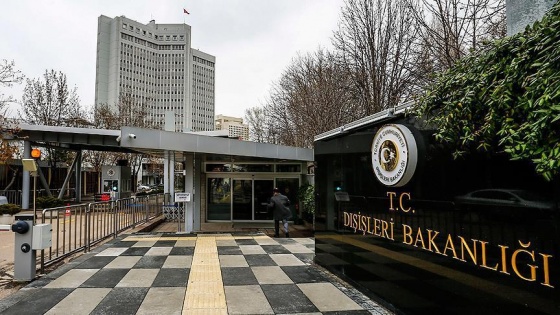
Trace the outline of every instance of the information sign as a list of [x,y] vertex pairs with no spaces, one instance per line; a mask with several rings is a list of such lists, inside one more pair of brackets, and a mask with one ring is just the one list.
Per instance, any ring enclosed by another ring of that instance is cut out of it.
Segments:
[[175,193],[175,202],[190,202],[191,196],[191,194],[187,192],[185,193]]

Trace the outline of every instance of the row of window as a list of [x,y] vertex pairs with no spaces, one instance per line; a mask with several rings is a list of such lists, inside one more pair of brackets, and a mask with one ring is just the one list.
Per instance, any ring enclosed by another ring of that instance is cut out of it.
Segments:
[[301,164],[251,164],[217,163],[205,163],[205,171],[210,173],[233,172],[267,173],[275,172],[280,173],[301,173]]
[[206,65],[212,67],[214,67],[214,63],[205,59],[195,56],[193,56],[193,61],[198,63]]
[[[128,79],[140,83],[152,84],[158,86],[170,86],[170,85],[174,86],[176,84],[161,83],[155,84],[155,80],[176,80],[172,82],[182,83],[185,79],[184,76],[159,76],[148,74],[142,73],[135,71],[131,71],[127,69],[123,69],[121,66],[120,70],[122,71],[120,77],[122,79]],[[126,72],[134,73],[140,76],[127,76]],[[152,78],[152,80],[148,80],[144,81],[144,77],[148,78]],[[123,75],[124,72],[124,77]]]
[[134,27],[133,25],[129,25],[125,23],[122,24],[122,29],[125,30],[146,36],[149,38],[154,38],[155,40],[164,41],[162,40],[168,41],[172,40],[173,41],[178,41],[176,40],[184,41],[185,39],[185,35],[161,35],[153,34],[152,32],[141,29],[138,27]]

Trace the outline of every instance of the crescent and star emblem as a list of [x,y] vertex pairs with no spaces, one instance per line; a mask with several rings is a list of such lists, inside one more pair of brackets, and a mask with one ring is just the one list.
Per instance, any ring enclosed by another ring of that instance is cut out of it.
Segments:
[[389,140],[387,140],[382,143],[381,148],[379,155],[379,160],[380,158],[382,168],[387,171],[391,171],[395,169],[397,165],[398,159],[398,152],[395,143]]

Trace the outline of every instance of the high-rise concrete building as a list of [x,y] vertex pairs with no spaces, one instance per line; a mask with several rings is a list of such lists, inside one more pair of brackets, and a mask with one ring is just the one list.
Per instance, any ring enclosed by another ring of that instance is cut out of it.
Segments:
[[243,123],[243,119],[239,118],[221,115],[217,115],[215,121],[215,130],[228,130],[228,136],[232,138],[239,138],[243,140],[249,140],[249,126]]
[[116,108],[120,96],[130,94],[136,103],[146,105],[147,119],[163,129],[166,112],[173,111],[175,118],[175,131],[181,132],[214,130],[215,92],[215,57],[206,53],[191,48],[191,27],[186,24],[156,24],[153,19],[146,25],[122,16],[111,18],[101,15],[98,21],[95,106],[105,103]]
[[506,0],[507,30],[507,35],[510,36],[523,31],[527,25],[533,24],[536,21],[542,19],[544,15],[558,0]]

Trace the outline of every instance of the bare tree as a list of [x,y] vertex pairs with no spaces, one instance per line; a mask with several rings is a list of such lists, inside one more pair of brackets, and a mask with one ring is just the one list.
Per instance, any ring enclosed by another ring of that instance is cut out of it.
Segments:
[[77,93],[77,88],[69,89],[66,76],[63,72],[45,71],[42,79],[28,79],[22,97],[22,111],[19,112],[21,118],[26,122],[32,124],[38,124],[52,126],[65,126],[76,127],[81,119],[86,117],[80,105]]
[[314,136],[349,122],[398,105],[412,99],[433,81],[435,74],[446,69],[472,49],[479,49],[485,40],[491,40],[505,32],[503,0],[346,0],[342,11],[338,30],[333,33],[334,52],[319,49],[316,53],[294,58],[277,82],[273,83],[270,94],[262,108],[254,108],[246,112],[246,120],[250,126],[252,140],[307,147],[312,147]]
[[340,63],[347,69],[352,81],[352,88],[357,100],[365,115],[370,115],[387,108],[395,106],[409,98],[414,89],[413,76],[409,68],[415,57],[413,49],[418,29],[415,20],[409,18],[415,9],[411,2],[407,2],[400,0],[347,0],[342,10],[339,28],[334,34],[333,44],[337,53],[341,55]]
[[[83,121],[85,121],[85,115],[80,105],[76,86],[72,90],[68,86],[67,79],[64,73],[51,70],[46,70],[42,78],[34,79],[27,79],[22,98],[22,110],[18,112],[21,119],[30,124],[53,126],[60,126],[75,127],[82,126]],[[56,171],[59,162],[65,162],[69,164],[75,155],[67,150],[62,150],[47,146],[45,157],[50,166],[49,171]],[[52,179],[49,173],[49,185]]]
[[471,51],[479,50],[486,41],[498,39],[505,36],[506,27],[505,18],[505,0],[421,0],[421,7],[416,4],[417,0],[407,0],[410,6],[413,6],[419,10],[411,10],[412,16],[419,25],[421,50],[429,55],[432,63],[432,69],[439,72],[450,68],[459,59],[463,57]]
[[[13,86],[13,84],[18,84],[22,82],[24,77],[19,70],[16,70],[14,61],[7,62],[4,58],[0,63],[0,87],[4,88]],[[0,91],[0,118],[4,118],[7,109],[6,107],[8,103],[15,101],[13,97],[5,94]]]
[[247,112],[246,119],[255,140],[287,145],[306,147],[312,147],[314,136],[338,126],[343,123],[357,119],[363,114],[353,101],[353,96],[349,81],[344,69],[337,62],[337,56],[323,49],[318,49],[314,54],[298,55],[285,70],[278,82],[274,83],[264,108],[254,108]]
[[249,126],[249,137],[251,141],[263,143],[277,143],[277,142],[271,128],[268,127],[272,124],[268,120],[270,117],[265,113],[265,108],[261,106],[262,107],[256,107],[250,108],[245,111],[245,116],[244,120]]
[[359,118],[364,114],[363,110],[355,101],[354,94],[351,87],[352,83],[345,68],[336,62],[338,56],[321,49],[312,54],[304,56],[298,56],[286,70],[276,89],[276,101],[272,103],[278,106],[284,102],[280,111],[276,110],[270,111],[277,117],[276,121],[286,120],[284,124],[279,124],[277,128],[283,136],[283,142],[288,144],[312,148],[314,136],[343,124]]
[[[0,165],[6,166],[6,175],[9,171],[11,174],[11,180],[3,190],[8,190],[13,184],[17,177],[18,169],[17,167],[13,167],[9,162],[18,152],[18,147],[10,141],[13,136],[17,135],[17,129],[9,125],[6,117],[8,108],[6,107],[10,102],[14,102],[14,98],[12,96],[6,95],[0,90]],[[3,59],[0,63],[0,88],[8,88],[23,81],[23,76],[19,70],[16,70],[14,61],[9,62]]]
[[[131,126],[145,128],[155,128],[158,126],[147,116],[148,112],[149,100],[145,101],[138,101],[130,91],[120,93],[118,102],[113,106],[106,104],[98,104],[94,109],[92,113],[94,124],[97,128],[118,130],[123,126]],[[88,152],[87,159],[96,170],[100,171],[102,165],[112,164],[116,164],[118,160],[127,160],[132,169],[132,174],[137,175],[141,168],[142,160],[145,156],[141,154],[110,153],[104,152]]]

